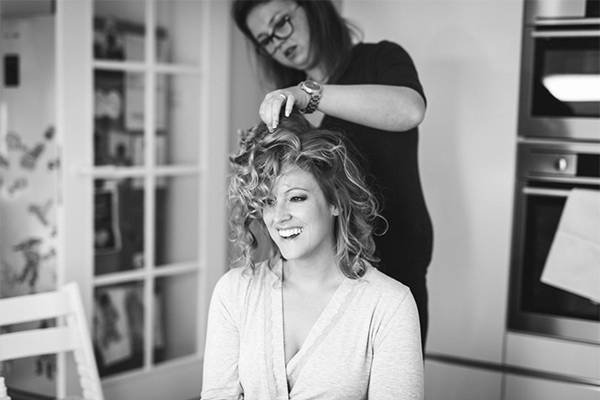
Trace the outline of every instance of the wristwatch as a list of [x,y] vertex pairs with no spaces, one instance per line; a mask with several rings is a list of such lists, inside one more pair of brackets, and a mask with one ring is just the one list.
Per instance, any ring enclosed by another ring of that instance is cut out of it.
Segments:
[[311,96],[311,98],[306,108],[302,112],[306,114],[312,113],[317,109],[322,96],[323,87],[320,83],[311,80],[307,80],[300,83],[299,86],[301,89]]

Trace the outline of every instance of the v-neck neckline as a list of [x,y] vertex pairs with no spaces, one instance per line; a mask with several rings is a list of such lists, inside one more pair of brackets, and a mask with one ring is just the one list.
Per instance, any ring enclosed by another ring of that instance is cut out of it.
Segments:
[[303,367],[313,353],[327,336],[344,312],[355,286],[356,281],[345,277],[338,287],[310,330],[300,349],[286,364],[285,357],[285,349],[283,317],[283,285],[281,284],[282,268],[283,263],[280,259],[272,268],[280,283],[272,286],[271,299],[271,321],[273,353],[273,358],[274,367],[282,366],[281,372],[286,376],[276,376],[277,380],[284,379],[287,383],[288,393],[292,391]]

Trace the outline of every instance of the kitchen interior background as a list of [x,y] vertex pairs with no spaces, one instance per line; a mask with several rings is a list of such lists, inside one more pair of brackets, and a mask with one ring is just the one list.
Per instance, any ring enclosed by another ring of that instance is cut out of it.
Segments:
[[[531,363],[519,367],[544,372],[545,376],[520,375],[501,370],[506,366],[506,321],[516,154],[517,120],[523,15],[523,0],[438,0],[370,1],[348,0],[339,2],[344,16],[358,23],[365,33],[364,41],[391,40],[402,44],[414,58],[428,98],[428,113],[421,127],[421,156],[422,178],[436,233],[434,255],[429,274],[431,319],[426,362],[426,391],[428,399],[458,399],[563,398],[559,393],[576,393],[578,398],[597,398],[600,368],[598,347],[526,335],[524,341]],[[220,45],[231,46],[231,61],[222,66],[231,70],[230,120],[224,121],[232,135],[227,139],[232,150],[236,145],[236,129],[253,125],[257,120],[256,111],[262,95],[247,57],[244,39],[231,25],[231,40]],[[7,146],[27,145],[32,152],[36,144],[43,143],[47,146],[40,164],[51,165],[53,151],[52,132],[41,118],[38,126],[27,131],[35,132],[35,138],[1,138],[0,155],[7,156],[10,152]],[[564,365],[571,366],[585,353],[585,377],[595,380],[596,384],[568,383],[548,377],[578,373],[556,367],[546,350],[556,346],[562,351],[554,353]],[[10,253],[15,261],[9,261],[25,276],[27,259],[23,249],[15,252],[16,243],[11,242],[14,232],[1,230],[0,246],[5,246],[2,257]],[[38,248],[35,257],[45,263],[40,270],[40,278],[52,280],[53,268],[50,238],[47,247]],[[2,207],[15,205],[8,183],[11,170],[3,167]],[[36,198],[21,203],[22,213],[27,214],[29,205],[51,208],[51,203]],[[6,227],[7,211],[2,211],[0,227]]]

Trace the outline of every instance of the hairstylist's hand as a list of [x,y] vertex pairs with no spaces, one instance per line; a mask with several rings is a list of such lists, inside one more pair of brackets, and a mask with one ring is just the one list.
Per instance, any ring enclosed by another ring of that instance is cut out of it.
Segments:
[[302,110],[307,107],[310,100],[310,96],[296,85],[288,88],[277,90],[267,93],[259,109],[259,115],[262,120],[271,131],[275,129],[278,125],[281,108],[285,107],[284,115],[289,116],[295,105],[298,109]]

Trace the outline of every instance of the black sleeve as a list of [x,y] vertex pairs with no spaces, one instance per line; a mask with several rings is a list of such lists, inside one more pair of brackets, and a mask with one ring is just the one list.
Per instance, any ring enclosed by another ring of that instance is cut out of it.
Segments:
[[373,64],[375,68],[372,72],[375,74],[373,83],[408,87],[418,92],[426,102],[425,95],[421,84],[419,80],[417,71],[413,62],[407,51],[399,45],[395,43],[387,41],[380,41],[373,49]]

